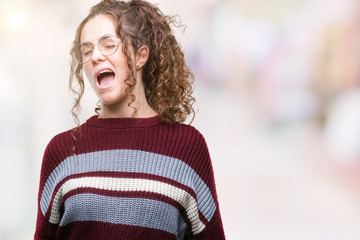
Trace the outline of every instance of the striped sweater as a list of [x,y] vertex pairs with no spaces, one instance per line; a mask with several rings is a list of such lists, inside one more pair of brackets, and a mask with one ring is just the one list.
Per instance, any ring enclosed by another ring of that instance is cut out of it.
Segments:
[[179,239],[207,239],[218,240],[225,239],[217,198],[212,167],[207,147],[203,136],[192,126],[180,124],[169,125],[163,122],[157,117],[145,118],[122,118],[104,119],[93,116],[81,126],[81,134],[77,141],[76,155],[72,153],[73,142],[70,131],[59,134],[52,139],[45,150],[41,171],[38,201],[38,212],[35,235],[35,239],[121,239],[125,240],[142,239],[156,240]]

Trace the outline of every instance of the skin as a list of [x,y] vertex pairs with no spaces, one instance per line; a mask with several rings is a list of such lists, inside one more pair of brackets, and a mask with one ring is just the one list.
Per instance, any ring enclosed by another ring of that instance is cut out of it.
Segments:
[[[82,66],[86,76],[92,87],[95,91],[101,103],[101,111],[100,118],[119,118],[132,117],[143,118],[155,116],[157,114],[148,104],[146,100],[142,76],[143,67],[147,60],[148,59],[149,51],[148,47],[144,46],[140,47],[136,52],[131,48],[131,56],[134,64],[140,64],[136,67],[135,76],[137,82],[132,93],[136,96],[136,101],[131,105],[137,109],[137,113],[133,116],[135,110],[127,106],[131,99],[126,94],[125,90],[127,86],[124,81],[130,73],[130,71],[127,65],[127,60],[122,51],[122,42],[120,42],[118,50],[113,54],[109,56],[106,56],[101,53],[97,47],[97,43],[102,36],[109,34],[116,36],[116,24],[113,18],[107,15],[102,14],[94,17],[87,22],[81,32],[81,42],[89,42],[94,44],[95,48],[90,61]],[[115,80],[109,85],[104,87],[99,85],[97,80],[96,75],[101,69],[111,69],[115,74]]]

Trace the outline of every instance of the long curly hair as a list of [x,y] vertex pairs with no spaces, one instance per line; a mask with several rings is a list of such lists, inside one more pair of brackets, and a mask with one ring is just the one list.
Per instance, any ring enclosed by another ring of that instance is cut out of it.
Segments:
[[[130,73],[125,82],[127,85],[126,94],[130,96],[130,100],[128,106],[134,109],[134,115],[137,109],[131,105],[136,99],[132,92],[137,81],[134,74],[135,70],[131,57],[130,50],[135,51],[145,44],[149,49],[149,56],[147,61],[143,68],[142,78],[144,85],[146,99],[151,108],[158,113],[160,118],[164,121],[171,124],[176,122],[181,123],[185,122],[188,117],[192,116],[191,123],[196,115],[193,106],[195,99],[192,95],[194,76],[186,64],[183,52],[172,31],[170,26],[183,27],[175,16],[165,16],[159,9],[159,8],[148,2],[140,0],[133,0],[128,2],[113,0],[103,0],[91,8],[89,14],[81,23],[77,29],[75,38],[71,52],[71,69],[69,83],[69,88],[73,95],[74,99],[74,103],[71,112],[78,127],[80,124],[78,116],[81,110],[80,102],[84,92],[84,81],[82,71],[83,66],[75,60],[75,48],[80,42],[80,38],[83,27],[91,18],[101,14],[105,14],[113,17],[117,24],[116,33],[123,43],[123,52],[127,58],[127,62]],[[94,111],[99,114],[99,106]]]

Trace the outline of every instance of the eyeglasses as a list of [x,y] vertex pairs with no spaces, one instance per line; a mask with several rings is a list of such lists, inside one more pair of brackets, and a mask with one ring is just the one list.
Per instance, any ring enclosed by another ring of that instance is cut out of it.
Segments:
[[[116,37],[110,34],[105,34],[107,35],[102,36],[98,42],[97,45],[100,52],[104,55],[108,56],[114,54],[117,50],[118,49],[120,40]],[[90,61],[91,58],[94,51],[94,44],[89,42],[84,42],[77,45],[74,52],[74,57],[76,61],[80,64],[84,64]]]

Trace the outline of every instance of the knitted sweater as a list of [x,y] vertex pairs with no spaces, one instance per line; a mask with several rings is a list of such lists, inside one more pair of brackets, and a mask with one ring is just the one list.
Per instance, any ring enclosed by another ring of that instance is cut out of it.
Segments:
[[70,131],[59,134],[52,139],[45,150],[41,171],[35,239],[120,239],[124,240],[143,239],[155,240],[180,239],[205,239],[218,240],[225,239],[217,198],[212,167],[207,147],[203,136],[192,126],[180,124],[169,125],[163,122],[157,117],[145,118],[114,118],[104,119],[93,116],[81,126],[81,134],[76,143],[76,155],[71,150],[74,145]]

